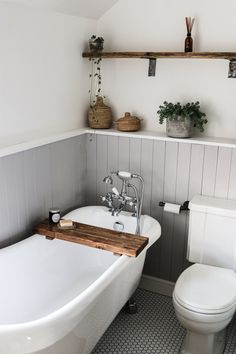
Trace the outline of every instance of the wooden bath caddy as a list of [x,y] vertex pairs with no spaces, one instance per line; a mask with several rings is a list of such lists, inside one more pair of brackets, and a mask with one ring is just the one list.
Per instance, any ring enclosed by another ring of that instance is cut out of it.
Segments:
[[53,239],[55,238],[63,240],[77,243],[96,248],[105,250],[110,251],[117,254],[122,254],[133,257],[137,257],[139,254],[145,247],[148,243],[148,237],[141,236],[128,233],[120,232],[104,228],[98,227],[76,222],[73,223],[74,228],[70,230],[66,230],[60,229],[57,225],[53,225],[49,224],[48,220],[45,220],[40,223],[34,228],[34,232],[38,234],[42,235],[49,239]]

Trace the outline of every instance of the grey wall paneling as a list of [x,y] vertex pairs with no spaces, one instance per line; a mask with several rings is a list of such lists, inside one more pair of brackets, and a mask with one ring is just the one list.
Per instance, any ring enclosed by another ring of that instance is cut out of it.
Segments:
[[86,135],[82,135],[75,138],[74,141],[75,167],[74,171],[75,175],[75,206],[81,206],[85,205],[86,201],[86,194],[87,172],[86,145],[87,136]]
[[32,229],[35,223],[43,218],[48,216],[48,211],[51,206],[56,204],[64,212],[84,203],[85,190],[84,185],[86,169],[85,136],[79,136],[22,152],[0,158],[0,176],[1,190],[0,209],[1,207],[0,220],[2,223],[0,235],[0,245],[1,247],[11,244],[32,234]]
[[[151,215],[151,206],[152,184],[152,180],[153,176],[152,172],[153,166],[153,140],[143,139],[141,141],[141,156],[140,154],[141,159],[140,163],[141,165],[140,169],[140,173],[143,178],[145,182],[144,192],[143,207],[143,214]],[[151,252],[155,250],[150,251],[148,251],[148,258],[150,259],[153,258],[149,254]],[[146,263],[145,266],[146,268]]]
[[129,162],[130,164],[130,139],[125,137],[119,137],[118,142],[118,169],[121,171],[129,171],[130,167]]
[[9,221],[9,233],[10,243],[15,242],[19,240],[24,237],[27,231],[27,227],[26,204],[26,200],[24,180],[24,153],[22,152],[3,158],[3,171],[2,171],[5,175],[7,187],[7,203],[5,206],[8,210],[10,220]]
[[110,173],[118,170],[118,152],[119,138],[115,136],[108,136],[108,143],[107,141],[108,150],[107,155],[108,153],[107,160],[108,165],[107,168],[107,173],[110,174]]
[[202,193],[203,195],[210,196],[214,196],[216,179],[216,174],[218,155],[218,147],[212,146],[205,146],[204,164],[203,169]]
[[[196,194],[200,194],[227,198],[236,200],[236,149],[175,142],[101,135],[87,134],[19,153],[0,158],[0,181],[1,185],[0,196],[1,209],[0,218],[1,225],[0,240],[0,246],[5,246],[29,235],[34,224],[42,218],[46,217],[51,206],[57,204],[63,211],[86,204],[101,204],[99,196],[111,188],[102,182],[103,178],[112,171],[123,170],[141,174],[145,180],[144,213],[148,213],[160,221],[162,228],[162,236],[148,252],[144,270],[146,274],[174,281],[182,271],[189,264],[186,259],[188,220],[188,213],[177,215],[163,212],[163,208],[158,206],[159,201],[163,201],[181,203],[192,198]],[[114,184],[118,183],[118,189],[121,185],[120,181],[114,178]]]
[[[84,173],[79,174],[81,180],[78,179],[78,171],[82,171],[86,166],[85,153],[85,149],[82,148],[84,140],[83,136],[67,139],[50,145],[51,151],[52,191],[52,202],[54,206],[58,206],[62,210],[66,211],[70,210],[76,206],[82,205],[83,201],[78,199],[78,195],[82,196],[82,189],[80,183],[83,188],[84,182],[83,178]],[[78,137],[81,142],[80,144],[78,141]]]
[[0,173],[3,192],[3,200],[1,200],[1,214],[7,218],[2,221],[3,229],[1,226],[1,247],[17,241],[25,235],[26,231],[26,220],[25,197],[24,178],[23,157],[23,153],[17,153],[12,156],[8,156],[1,159],[1,163],[0,165],[1,169]]
[[[130,169],[130,164],[129,166],[130,160],[130,139],[125,137],[119,137],[118,140],[118,170],[121,171],[129,171]],[[115,182],[118,187],[119,188],[120,188],[122,183],[121,180],[117,179],[114,180],[117,182]]]
[[52,200],[53,206],[58,206],[62,210],[69,210],[75,203],[75,182],[74,178],[75,174],[74,172],[75,168],[75,160],[76,160],[73,147],[74,145],[74,139],[69,139],[52,144],[51,145],[51,158],[52,164],[51,168],[52,174]]
[[[138,174],[142,173],[141,172],[141,151],[142,141],[141,139],[133,138],[135,139],[130,139],[130,141],[129,145],[130,149],[129,154],[130,152],[129,160],[130,172]],[[138,185],[137,183],[136,185]]]
[[188,199],[190,200],[193,196],[197,194],[201,194],[202,186],[203,165],[204,159],[204,146],[202,145],[192,145],[191,148],[191,154],[190,169],[189,184],[189,188]]
[[153,141],[149,139],[142,139],[141,152],[141,168],[140,172],[145,182],[145,190],[143,204],[143,213],[150,215],[151,211],[151,206],[152,184],[152,179],[153,157]]
[[159,220],[162,220],[163,214],[163,208],[159,206],[159,202],[164,200],[164,189],[165,167],[165,163],[166,143],[163,141],[154,141],[153,144],[153,153],[152,176],[152,185],[151,208],[151,216],[155,217]]
[[[111,172],[114,172],[118,170],[118,154],[119,138],[114,136],[108,136],[107,147],[108,151],[107,152],[107,175],[110,175]],[[107,185],[106,188],[107,191],[111,191],[112,187],[112,185]]]
[[14,215],[14,212],[15,204],[12,205],[12,213],[10,209],[9,211],[8,202],[8,183],[7,174],[5,168],[5,164],[3,159],[4,158],[0,159],[0,185],[1,183],[0,194],[1,207],[0,218],[1,227],[0,238],[0,247],[4,247],[8,245],[10,243],[10,239],[12,236],[10,228],[11,220],[11,215]]
[[97,142],[97,167],[98,165],[97,172],[97,203],[99,204],[101,200],[101,195],[105,195],[107,191],[107,184],[103,182],[104,177],[108,175],[108,137],[103,135],[99,135],[98,134],[96,144]]
[[[203,167],[205,151],[205,146],[203,145],[202,145],[195,144],[191,145],[191,155],[189,167],[189,171],[188,192],[188,200],[191,200],[193,196],[197,194],[201,194],[202,187]],[[183,269],[190,265],[186,258],[187,250],[187,244],[188,238],[187,240],[188,228],[189,224],[188,223],[188,219],[187,217],[186,225],[186,229],[185,231],[186,235],[185,237],[184,252]]]
[[[153,141],[153,153],[152,176],[152,183],[151,208],[151,215],[158,220],[162,225],[163,208],[159,206],[159,202],[163,200],[164,196],[164,187],[165,165],[165,155],[166,143],[163,141]],[[150,275],[154,276],[160,272],[161,238],[148,250],[148,254],[145,263],[144,272]]]
[[52,205],[52,192],[51,188],[52,184],[51,157],[50,149],[49,145],[41,147],[37,149],[32,149],[24,152],[24,177],[25,199],[25,207],[27,219],[27,234],[30,234],[34,225],[42,219],[46,217],[49,209]]
[[228,197],[229,185],[230,173],[231,165],[232,153],[232,149],[219,147],[219,149],[216,176],[215,192],[215,196],[221,198],[226,198]]
[[[171,264],[171,272],[170,281],[176,281],[177,278],[182,271],[185,263],[186,255],[187,236],[186,227],[188,212],[181,212],[180,215],[174,215],[173,237],[171,255],[172,255]],[[179,144],[178,155],[177,167],[176,180],[176,203],[183,204],[188,198],[188,191],[189,171],[191,152],[191,148],[190,144]]]
[[[134,138],[135,139],[130,139],[129,149],[130,147],[129,154],[129,171],[132,173],[141,174],[141,153],[142,141],[143,140]],[[140,185],[139,181],[134,179],[132,182],[138,189],[140,192]]]
[[[170,279],[171,271],[171,259],[172,245],[174,229],[174,215],[170,213],[163,213],[162,226],[161,250],[160,261],[160,277],[166,279]],[[166,144],[165,167],[164,192],[164,196],[163,194],[164,201],[174,203],[176,202],[176,180],[177,170],[178,152],[179,148],[178,143],[171,142]]]
[[230,176],[229,185],[228,198],[231,199],[236,199],[236,149],[232,149],[232,156],[231,165]]
[[[198,194],[236,199],[236,149],[226,148],[196,144],[169,142],[145,139],[107,136],[108,156],[108,162],[107,172],[119,169],[139,173],[144,177],[145,182],[144,213],[148,213],[159,220],[162,226],[162,236],[154,246],[149,250],[145,264],[144,272],[150,275],[163,278],[174,282],[179,275],[189,264],[186,258],[188,227],[188,213],[184,212],[179,215],[175,215],[163,212],[163,208],[157,206],[161,200],[180,204]],[[88,160],[88,164],[93,166],[93,175],[106,175],[100,170],[105,168],[102,161],[94,170],[95,162],[93,153],[92,162]],[[98,139],[97,144],[99,155],[104,149],[104,139]],[[94,150],[94,146],[89,149]]]
[[87,171],[86,192],[86,204],[89,205],[95,205],[97,200],[97,150],[97,143],[96,145],[97,136],[94,134],[87,134],[86,144],[87,166]]

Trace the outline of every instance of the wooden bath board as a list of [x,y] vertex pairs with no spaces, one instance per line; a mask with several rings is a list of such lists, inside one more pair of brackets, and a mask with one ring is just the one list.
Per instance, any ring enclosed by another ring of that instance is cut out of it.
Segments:
[[73,221],[74,229],[68,230],[64,230],[57,227],[57,225],[53,225],[49,224],[48,220],[45,220],[40,223],[34,228],[34,232],[43,236],[49,239],[53,239],[55,238],[67,241],[73,242],[92,247],[105,250],[110,251],[117,254],[122,254],[133,257],[137,257],[139,254],[145,247],[148,243],[148,237],[121,232],[76,222]]

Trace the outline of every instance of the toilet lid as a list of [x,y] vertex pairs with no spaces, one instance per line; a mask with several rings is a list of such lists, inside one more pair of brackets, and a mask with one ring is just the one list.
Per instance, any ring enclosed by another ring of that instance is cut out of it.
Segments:
[[225,312],[236,305],[236,275],[233,270],[200,264],[194,264],[183,272],[176,283],[174,291],[174,296],[177,302],[184,307],[192,311],[205,314],[216,314]]

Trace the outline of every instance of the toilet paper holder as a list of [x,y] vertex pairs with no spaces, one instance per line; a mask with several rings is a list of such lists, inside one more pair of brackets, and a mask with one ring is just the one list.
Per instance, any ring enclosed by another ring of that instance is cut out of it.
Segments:
[[[189,211],[189,201],[185,201],[180,207],[180,212],[183,211]],[[165,202],[161,201],[160,200],[159,205],[160,207],[164,207],[165,206]]]

